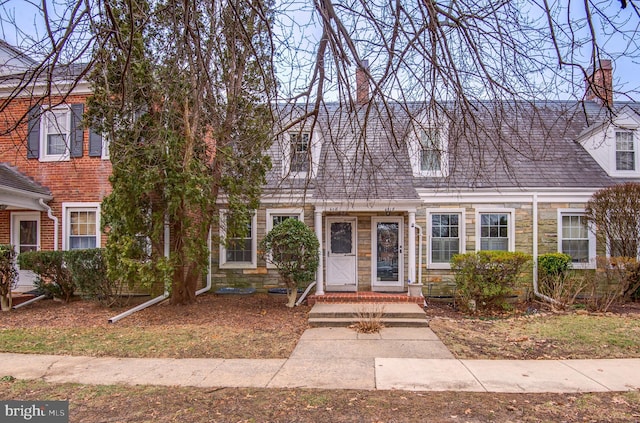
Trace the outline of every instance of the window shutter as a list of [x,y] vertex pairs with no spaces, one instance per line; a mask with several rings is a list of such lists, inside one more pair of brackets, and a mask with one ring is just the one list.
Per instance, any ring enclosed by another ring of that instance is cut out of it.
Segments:
[[40,123],[41,107],[37,105],[29,110],[28,115],[28,125],[27,148],[27,158],[39,158],[40,134]]
[[84,104],[71,104],[71,126],[70,149],[70,157],[82,157],[83,153],[83,128],[82,117],[84,109]]
[[102,136],[96,129],[92,127],[89,133],[89,157],[102,157]]

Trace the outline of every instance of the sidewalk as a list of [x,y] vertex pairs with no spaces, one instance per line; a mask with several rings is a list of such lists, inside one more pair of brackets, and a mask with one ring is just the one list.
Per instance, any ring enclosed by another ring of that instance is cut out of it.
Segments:
[[88,384],[141,384],[175,386],[216,387],[297,388],[386,390],[499,392],[512,393],[625,391],[640,389],[640,359],[606,360],[456,360],[430,329],[385,328],[379,334],[365,335],[346,328],[319,328],[306,330],[289,359],[137,359],[5,354],[0,354],[0,377],[11,376],[21,379],[41,379],[48,382],[59,383],[70,382]]

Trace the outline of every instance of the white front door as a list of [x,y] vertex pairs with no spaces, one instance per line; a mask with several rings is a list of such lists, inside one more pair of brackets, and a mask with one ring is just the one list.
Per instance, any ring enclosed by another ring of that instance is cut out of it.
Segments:
[[356,217],[327,217],[326,221],[327,257],[326,261],[327,265],[327,280],[326,287],[328,291],[357,291],[357,221]]
[[[11,215],[11,235],[12,243],[18,254],[29,251],[35,251],[39,249],[40,239],[40,212],[18,212]],[[32,271],[26,270],[22,270],[18,268],[18,283],[15,290],[19,292],[26,292],[34,289],[34,283],[36,276]]]
[[372,220],[372,289],[378,291],[404,291],[403,276],[403,217],[373,217]]

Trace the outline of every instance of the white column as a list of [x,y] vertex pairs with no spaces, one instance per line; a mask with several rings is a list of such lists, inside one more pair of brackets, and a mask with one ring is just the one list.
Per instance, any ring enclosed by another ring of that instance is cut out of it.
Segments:
[[415,211],[410,211],[408,221],[409,225],[408,236],[408,280],[412,283],[416,283],[416,259],[415,236]]
[[316,295],[324,295],[324,287],[323,248],[323,241],[322,220],[323,212],[316,210],[314,216],[315,232],[319,242],[319,262],[317,271],[316,276]]

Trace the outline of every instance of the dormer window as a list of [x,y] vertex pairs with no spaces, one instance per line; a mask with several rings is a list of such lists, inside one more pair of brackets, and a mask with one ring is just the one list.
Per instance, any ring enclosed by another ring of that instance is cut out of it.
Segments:
[[426,125],[420,125],[418,124],[413,135],[409,137],[408,146],[410,158],[414,176],[421,177],[442,177],[448,175],[447,131],[446,125],[436,122],[431,122]]
[[636,154],[634,142],[634,135],[632,131],[616,131],[615,135],[616,139],[616,171],[636,171]]
[[311,131],[306,126],[302,126],[283,133],[280,139],[280,145],[282,157],[281,161],[282,165],[282,177],[287,178],[306,179],[315,177],[317,173],[320,160],[322,141],[322,135],[317,131]]
[[420,138],[421,156],[421,171],[426,172],[442,172],[442,162],[443,152],[441,148],[440,131],[436,128],[429,128],[424,130],[423,130]]
[[310,167],[310,147],[309,143],[310,139],[310,134],[307,132],[294,132],[290,134],[290,172],[308,172]]

